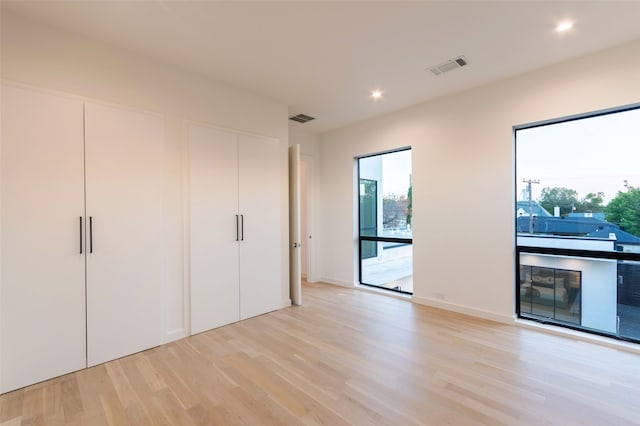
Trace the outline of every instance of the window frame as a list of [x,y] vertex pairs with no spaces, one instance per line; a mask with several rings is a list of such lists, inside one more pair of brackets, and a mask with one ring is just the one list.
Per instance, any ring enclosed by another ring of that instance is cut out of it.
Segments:
[[[640,253],[592,250],[539,247],[518,244],[517,217],[512,213],[512,230],[514,238],[514,265],[515,311],[517,318],[593,334],[627,342],[640,343],[640,338],[636,339],[628,336],[622,336],[618,333],[614,334],[601,330],[589,328],[581,325],[577,325],[548,318],[523,315],[521,311],[520,282],[520,255],[524,253],[528,254],[614,260],[618,262],[625,261],[640,262]],[[603,109],[591,112],[577,114],[525,124],[516,125],[512,127],[514,164],[513,195],[513,203],[512,212],[516,210],[518,193],[517,154],[517,132],[523,130],[609,115],[640,109],[640,102],[621,106]],[[564,237],[570,239],[580,239],[577,237]],[[584,314],[581,307],[581,315]]]
[[373,157],[405,151],[412,151],[411,145],[399,148],[365,155],[355,157],[356,165],[357,197],[358,201],[357,208],[358,223],[357,228],[358,235],[357,242],[358,268],[358,284],[386,290],[407,295],[412,295],[413,293],[395,289],[393,288],[384,288],[377,285],[365,283],[362,280],[362,260],[362,241],[387,242],[413,245],[413,238],[401,238],[370,236],[365,236],[361,235],[361,218],[360,187],[360,160]]

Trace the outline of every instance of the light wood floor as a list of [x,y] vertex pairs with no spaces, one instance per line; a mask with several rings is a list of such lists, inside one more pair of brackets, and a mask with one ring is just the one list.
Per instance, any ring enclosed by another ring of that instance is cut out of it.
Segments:
[[290,308],[214,330],[0,396],[0,424],[7,425],[73,424],[78,425],[145,425],[312,424],[465,425],[469,424],[594,425],[616,425],[640,423],[640,356],[589,343],[441,311],[386,296],[325,285],[305,285],[304,306]]

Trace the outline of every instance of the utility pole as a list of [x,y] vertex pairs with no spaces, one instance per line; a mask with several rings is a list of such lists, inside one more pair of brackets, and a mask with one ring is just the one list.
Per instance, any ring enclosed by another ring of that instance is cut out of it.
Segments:
[[523,178],[523,182],[527,184],[527,189],[529,200],[529,234],[533,234],[534,227],[533,218],[533,214],[532,191],[532,184],[539,184],[541,180],[537,179],[527,179]]

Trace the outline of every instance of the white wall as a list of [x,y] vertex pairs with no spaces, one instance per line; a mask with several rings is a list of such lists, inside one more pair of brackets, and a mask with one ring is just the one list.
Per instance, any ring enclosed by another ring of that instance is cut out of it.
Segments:
[[302,128],[303,124],[299,124],[291,121],[288,128],[289,132],[289,145],[299,144],[300,146],[301,156],[307,156],[316,158],[319,157],[319,142],[320,138],[318,134],[306,130]]
[[300,272],[303,279],[308,279],[309,271],[309,260],[308,237],[310,235],[309,222],[309,216],[310,212],[309,205],[309,193],[308,189],[309,181],[309,169],[307,161],[301,160],[299,164],[300,168],[300,240],[302,244],[301,249],[301,256]]
[[[353,286],[356,275],[355,235],[357,220],[354,210],[354,156],[411,145],[413,161],[414,301],[511,322],[514,314],[514,150],[511,126],[628,104],[640,101],[640,40],[616,48],[416,106],[322,135],[320,146],[321,159],[320,256],[322,277],[325,281]],[[439,292],[445,299],[436,299]]]
[[[168,160],[165,168],[166,226],[166,243],[168,248],[165,340],[183,337],[188,331],[188,264],[184,262],[186,217],[184,209],[186,153],[184,135],[184,120],[192,120],[277,138],[282,141],[282,164],[286,164],[288,139],[287,105],[219,84],[203,76],[189,72],[178,67],[157,62],[33,22],[3,11],[1,34],[1,73],[4,80],[160,113],[165,119],[166,151]],[[288,213],[284,213],[281,219],[282,245],[282,285],[281,298],[284,306],[289,301],[288,267]],[[287,168],[282,169],[282,195],[288,193]],[[288,200],[284,195],[282,201],[281,212],[288,212]]]
[[518,246],[566,249],[581,250],[604,251],[615,251],[615,240],[611,240],[598,238],[582,238],[555,236],[549,235],[541,236],[518,235],[516,240]]

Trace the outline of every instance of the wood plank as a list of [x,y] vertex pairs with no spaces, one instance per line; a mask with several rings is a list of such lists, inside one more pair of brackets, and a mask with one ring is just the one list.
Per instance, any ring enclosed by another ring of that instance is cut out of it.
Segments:
[[99,425],[332,424],[418,425],[425,424],[559,425],[634,424],[640,419],[640,355],[586,342],[416,305],[409,301],[321,284],[304,284],[305,306],[288,308],[219,328],[0,396],[0,425]]
[[0,425],[8,424],[16,421],[17,418],[20,423],[22,421],[23,405],[24,389],[18,390],[0,395]]

